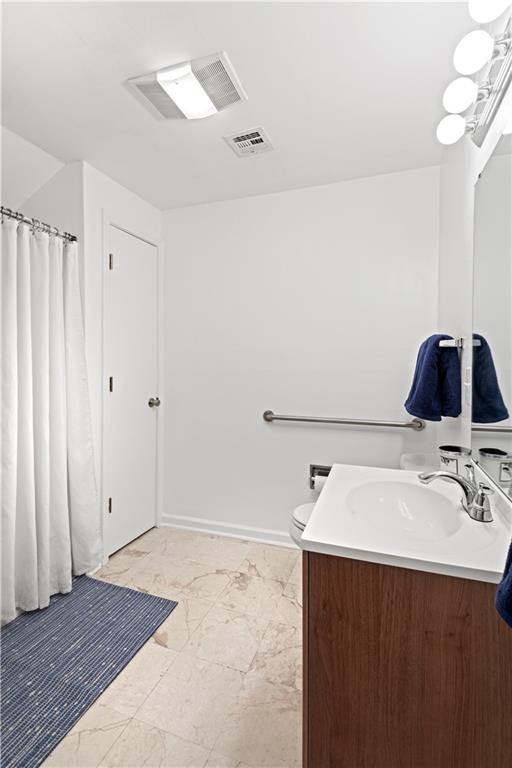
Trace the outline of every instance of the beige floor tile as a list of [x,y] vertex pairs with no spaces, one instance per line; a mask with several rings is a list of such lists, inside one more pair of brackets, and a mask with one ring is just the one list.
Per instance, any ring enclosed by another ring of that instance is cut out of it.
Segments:
[[300,553],[293,550],[169,528],[153,529],[113,556],[98,578],[179,601],[178,606],[150,640],[50,756],[44,765],[66,768],[153,768],[294,768],[300,766],[301,698],[301,672],[300,631],[302,614]]
[[235,758],[231,758],[224,756],[212,751],[204,768],[252,768],[248,764],[240,761]]
[[301,591],[300,587],[290,581],[286,586],[280,599],[277,609],[275,619],[278,622],[291,625],[301,629],[303,612]]
[[270,620],[274,618],[284,589],[282,582],[263,578],[247,573],[234,573],[232,577],[230,583],[218,599],[217,605],[231,611],[253,615]]
[[[208,614],[192,637],[185,650],[188,654],[192,653],[201,659],[224,665],[240,671],[248,670],[262,640],[266,629],[268,625],[268,621],[252,615],[237,613],[215,606]],[[178,656],[177,665],[179,666],[181,660]]]
[[171,599],[179,600],[182,595],[214,601],[229,583],[232,571],[187,560],[171,559],[165,556],[150,556],[136,566],[132,568],[125,584],[139,590]]
[[295,564],[289,579],[289,582],[298,586],[302,586],[303,573],[302,570],[303,569],[302,562],[302,552],[299,551],[298,559]]
[[234,570],[238,569],[251,548],[250,542],[238,539],[175,529],[158,529],[164,534],[152,542],[152,551],[154,555],[167,557],[172,561],[192,560],[206,565]]
[[298,768],[301,764],[301,694],[298,690],[268,682],[257,674],[247,673],[244,678],[244,684],[241,690],[236,708],[231,716],[225,720],[223,728],[214,746],[214,751],[231,758],[261,768]]
[[155,633],[153,637],[156,643],[171,650],[180,651],[186,645],[201,622],[212,607],[214,603],[197,598],[192,598],[180,596],[178,605],[167,619],[163,622]]
[[249,550],[246,558],[239,569],[240,571],[265,578],[287,583],[297,562],[299,555],[298,550],[294,549],[262,544],[253,544]]
[[95,703],[82,717],[46,760],[43,764],[44,768],[54,767],[65,768],[96,768],[111,747],[129,723],[129,718],[110,708]]
[[301,631],[298,627],[270,622],[251,666],[251,673],[254,673],[269,682],[302,690],[302,636]]
[[207,748],[212,748],[224,722],[231,717],[236,706],[242,682],[242,673],[226,667],[197,660],[195,667],[186,680],[177,677],[171,669],[161,680],[153,690],[137,713],[137,718],[143,721]]
[[109,558],[108,562],[95,574],[96,578],[114,583],[118,583],[123,586],[125,580],[131,569],[139,564],[143,559],[147,557],[151,550],[143,541],[143,536],[117,552]]
[[130,717],[134,715],[150,692],[169,668],[177,656],[177,652],[160,645],[151,638],[108,687],[98,701],[102,704]]
[[208,757],[208,750],[136,719],[133,719],[105,757],[101,764],[102,768],[203,768]]

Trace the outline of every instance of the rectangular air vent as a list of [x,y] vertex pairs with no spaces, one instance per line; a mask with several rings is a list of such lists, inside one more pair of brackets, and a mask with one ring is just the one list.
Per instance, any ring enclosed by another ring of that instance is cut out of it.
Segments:
[[260,127],[241,132],[231,136],[223,137],[226,142],[233,150],[238,157],[242,157],[255,155],[270,151],[273,147],[264,129]]
[[[239,101],[246,100],[247,96],[225,52],[221,52],[189,61],[193,73],[200,84],[217,110],[220,111]],[[157,72],[152,73],[128,80],[128,85],[136,97],[157,117],[168,119],[183,118],[183,114],[170,98],[157,79]],[[163,73],[168,67],[158,71]]]

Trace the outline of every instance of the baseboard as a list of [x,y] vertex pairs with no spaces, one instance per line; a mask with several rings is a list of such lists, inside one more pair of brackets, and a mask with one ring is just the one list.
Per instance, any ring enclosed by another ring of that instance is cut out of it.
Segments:
[[159,525],[161,527],[171,527],[236,538],[249,540],[261,543],[273,544],[292,548],[296,548],[287,531],[252,527],[227,523],[220,521],[187,516],[171,515],[162,515]]

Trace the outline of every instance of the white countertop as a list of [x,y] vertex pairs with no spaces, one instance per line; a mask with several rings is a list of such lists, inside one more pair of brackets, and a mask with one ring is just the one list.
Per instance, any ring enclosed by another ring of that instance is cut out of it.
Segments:
[[[487,582],[498,583],[501,578],[512,534],[510,521],[493,505],[494,522],[483,523],[472,520],[460,505],[461,489],[455,483],[437,480],[428,486],[432,493],[428,500],[433,506],[434,517],[441,521],[446,509],[450,514],[450,525],[442,535],[426,527],[424,516],[412,534],[406,529],[410,510],[398,511],[398,525],[402,516],[406,519],[404,529],[397,530],[397,514],[394,515],[395,526],[389,526],[384,506],[377,501],[368,512],[368,517],[353,508],[354,492],[371,485],[378,489],[391,481],[423,488],[414,472],[379,468],[334,464],[301,538],[301,547],[308,551]],[[413,494],[416,489],[405,488]]]

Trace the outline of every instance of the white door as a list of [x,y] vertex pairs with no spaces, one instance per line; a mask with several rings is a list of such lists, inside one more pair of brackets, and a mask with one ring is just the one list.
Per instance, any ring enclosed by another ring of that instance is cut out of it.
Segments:
[[104,535],[105,554],[111,554],[156,524],[156,468],[158,401],[157,384],[158,380],[157,357],[158,336],[157,313],[157,248],[146,242],[111,225],[109,229],[109,253],[104,280],[104,375],[105,379],[103,451]]

